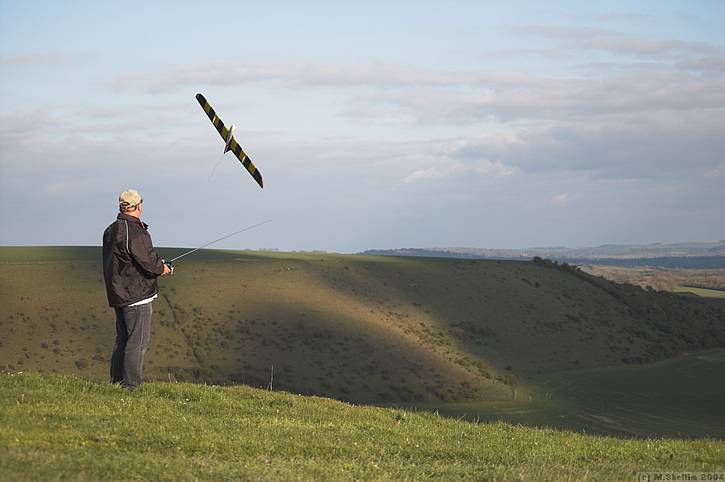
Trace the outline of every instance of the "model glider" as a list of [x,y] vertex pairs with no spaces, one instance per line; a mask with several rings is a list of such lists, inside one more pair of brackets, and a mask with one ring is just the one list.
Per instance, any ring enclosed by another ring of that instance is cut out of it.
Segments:
[[224,124],[206,99],[202,94],[198,93],[196,99],[204,110],[214,126],[221,136],[225,143],[224,153],[231,150],[252,176],[262,189],[263,187],[263,180],[261,174],[243,150],[234,137],[234,127],[233,123],[228,129]]

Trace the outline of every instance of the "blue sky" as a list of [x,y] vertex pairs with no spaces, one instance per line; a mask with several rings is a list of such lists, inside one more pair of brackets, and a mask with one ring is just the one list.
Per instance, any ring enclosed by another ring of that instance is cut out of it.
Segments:
[[[220,244],[224,247],[354,251],[371,248],[460,246],[479,247],[573,246],[725,239],[725,2],[510,2],[265,2],[125,2],[0,2],[0,245],[98,244],[102,230],[114,219],[118,192],[133,186],[144,195],[145,216],[157,245],[193,246],[267,218],[274,222]],[[202,91],[226,123],[236,123],[238,139],[266,178],[262,191],[231,155],[222,156],[223,145],[193,97]]]

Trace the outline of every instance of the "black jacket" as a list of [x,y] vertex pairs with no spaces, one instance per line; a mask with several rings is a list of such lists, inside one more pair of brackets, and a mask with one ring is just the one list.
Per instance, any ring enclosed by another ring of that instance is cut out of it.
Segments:
[[120,213],[114,222],[103,233],[103,268],[109,306],[116,307],[126,306],[153,296],[158,293],[158,286],[156,278],[163,273],[164,267],[161,257],[154,251],[150,235],[147,230],[148,226],[135,217]]

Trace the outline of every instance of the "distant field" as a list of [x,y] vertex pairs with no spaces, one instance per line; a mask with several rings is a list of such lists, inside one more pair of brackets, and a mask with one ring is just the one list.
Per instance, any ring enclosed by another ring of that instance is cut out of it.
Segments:
[[451,416],[490,422],[502,421],[540,427],[548,427],[630,437],[674,437],[697,438],[705,436],[725,439],[725,363],[725,350],[690,354],[646,366],[607,368],[557,373],[543,379],[529,392],[522,393],[518,402],[443,404],[432,404],[422,408]]
[[725,298],[725,291],[721,290],[717,290],[684,286],[679,286],[673,290],[674,292],[685,293],[692,293],[699,296],[703,297],[720,298]]
[[650,268],[672,270],[681,270],[679,269],[692,270],[725,269],[725,256],[694,256],[678,257],[674,256],[650,258],[580,258],[559,259],[560,261],[580,265],[590,265],[620,267],[627,267],[633,269],[645,269]]
[[657,290],[676,291],[683,285],[692,284],[697,286],[725,288],[725,268],[701,269],[670,268],[654,267],[638,267],[610,266],[590,264],[582,264],[582,269],[595,276],[600,276],[618,283],[628,283],[640,286],[645,289],[649,288]]
[[[678,269],[725,269],[725,255],[716,253],[723,253],[724,245],[721,241],[716,248],[708,251],[712,254],[701,256],[685,256],[657,255],[653,252],[641,251],[637,249],[633,251],[621,250],[615,247],[607,252],[601,251],[596,255],[592,250],[585,254],[575,250],[517,249],[506,249],[496,250],[468,248],[430,249],[422,249],[412,248],[385,250],[369,250],[360,254],[375,255],[475,259],[531,260],[534,256],[556,260],[560,263],[603,266],[637,268]],[[681,253],[690,248],[684,247],[676,249]]]

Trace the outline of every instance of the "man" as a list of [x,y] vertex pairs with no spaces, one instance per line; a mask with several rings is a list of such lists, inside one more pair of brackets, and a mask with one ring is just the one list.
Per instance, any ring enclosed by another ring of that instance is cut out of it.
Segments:
[[109,305],[114,308],[116,316],[116,341],[111,361],[110,374],[112,383],[119,383],[128,390],[133,390],[141,384],[143,367],[144,355],[149,343],[151,328],[152,302],[158,295],[157,277],[169,274],[171,270],[154,250],[147,225],[140,220],[143,200],[137,190],[129,189],[119,195],[119,213],[116,221],[106,228],[103,235],[103,269]]

